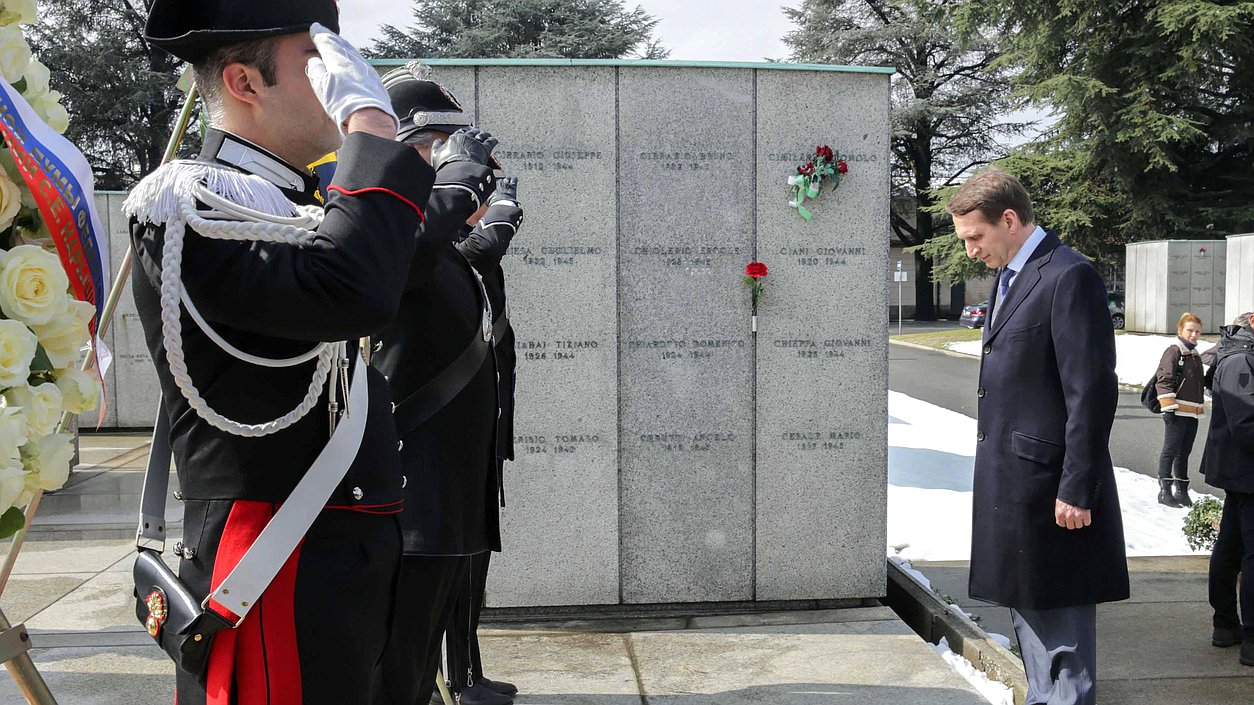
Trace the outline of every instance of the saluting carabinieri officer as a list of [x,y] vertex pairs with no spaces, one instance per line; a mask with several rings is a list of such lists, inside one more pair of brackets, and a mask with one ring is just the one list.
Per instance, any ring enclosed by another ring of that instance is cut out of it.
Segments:
[[[513,460],[513,434],[516,355],[514,331],[509,319],[504,274],[501,263],[524,218],[518,198],[518,181],[516,177],[506,177],[499,180],[482,220],[472,228],[462,228],[465,236],[457,246],[483,278],[494,318],[493,339],[499,377],[498,391],[501,413],[498,423],[495,464],[501,507],[506,505],[502,468],[506,460]],[[458,596],[445,638],[450,687],[458,693],[458,701],[463,705],[510,705],[518,689],[512,683],[485,678],[477,632],[484,603],[491,551],[472,556],[468,583]],[[491,550],[499,553],[501,546],[499,541]]]
[[[341,705],[366,702],[388,636],[400,553],[399,513],[404,496],[389,392],[382,374],[369,370],[367,380],[348,379],[356,339],[376,333],[392,322],[405,284],[434,171],[417,152],[394,141],[397,122],[381,82],[352,46],[339,37],[335,0],[155,0],[146,27],[147,40],[192,64],[211,125],[199,157],[165,166],[140,183],[126,204],[138,263],[132,289],[163,393],[184,506],[184,536],[178,576],[198,598],[217,588],[324,448],[349,385],[369,384],[368,415],[355,457],[346,457],[347,471],[300,544],[238,627],[216,633],[204,674],[176,673],[179,705],[266,703]],[[297,206],[314,206],[316,179],[302,166],[337,148],[341,157],[324,218],[316,229],[280,228],[287,240],[222,239],[225,222],[248,219],[241,206],[271,218],[295,216]],[[214,222],[188,225],[187,206],[205,209],[204,199],[216,200]],[[208,606],[233,623],[231,611],[212,601]],[[333,365],[325,383],[323,362]]]
[[404,547],[396,618],[374,703],[380,705],[427,702],[434,690],[441,640],[456,594],[468,582],[471,557],[500,546],[496,480],[497,370],[492,348],[492,314],[485,286],[476,270],[455,246],[464,224],[480,220],[496,185],[490,156],[497,140],[476,128],[451,93],[429,78],[427,67],[416,63],[390,72],[383,78],[401,123],[398,138],[409,147],[440,164],[410,269],[397,321],[379,336],[371,363],[387,375],[397,405],[394,415],[402,443],[400,454],[406,478],[406,509],[402,516]]

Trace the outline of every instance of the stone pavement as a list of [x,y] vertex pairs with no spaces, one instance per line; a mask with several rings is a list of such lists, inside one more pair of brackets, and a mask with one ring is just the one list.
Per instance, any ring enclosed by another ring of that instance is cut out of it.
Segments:
[[[1236,648],[1220,649],[1210,646],[1212,612],[1207,601],[1207,556],[1182,556],[1178,557],[1136,557],[1129,559],[1132,598],[1128,601],[1098,606],[1098,658],[1099,705],[1245,705],[1254,701],[1254,668],[1240,665]],[[914,562],[913,567],[925,574],[934,589],[954,599],[965,611],[979,617],[979,624],[987,631],[1014,637],[1008,610],[972,600],[966,592],[968,567],[966,562]]]
[[[481,644],[492,675],[520,685],[519,705],[731,705],[768,702],[807,704],[980,705],[986,702],[884,606],[851,609],[663,619],[597,620],[504,625],[482,632]],[[135,620],[130,578],[132,544],[147,438],[139,435],[86,435],[83,441],[83,461],[66,489],[46,498],[1,604],[12,623],[25,622],[32,634],[34,659],[61,705],[167,705],[173,700],[172,667]],[[7,675],[0,675],[0,704],[22,701]]]

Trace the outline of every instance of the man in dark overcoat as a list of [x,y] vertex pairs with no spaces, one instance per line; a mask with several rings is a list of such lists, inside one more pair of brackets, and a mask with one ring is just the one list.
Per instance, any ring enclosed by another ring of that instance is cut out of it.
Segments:
[[1222,328],[1212,377],[1213,413],[1201,467],[1208,483],[1226,491],[1218,534],[1212,551],[1209,574],[1209,600],[1214,610],[1212,645],[1223,648],[1240,645],[1238,660],[1244,666],[1254,666],[1254,337],[1253,314],[1247,312],[1237,317],[1233,325]]
[[470,118],[449,91],[429,78],[429,68],[416,63],[385,74],[384,83],[401,122],[397,138],[419,153],[442,163],[420,227],[398,316],[377,338],[372,364],[386,375],[396,404],[394,412],[405,484],[406,507],[401,516],[403,550],[397,611],[374,700],[377,705],[427,703],[434,689],[442,637],[457,595],[469,588],[471,557],[500,548],[496,452],[499,414],[497,369],[492,349],[492,313],[487,291],[477,271],[455,246],[468,222],[478,223],[497,184],[491,156],[496,140],[472,127]]
[[1096,604],[1129,598],[1129,583],[1120,508],[1108,446],[1118,396],[1113,329],[1103,280],[1088,260],[1036,225],[1031,199],[1017,178],[992,168],[968,179],[947,205],[968,255],[999,271],[989,319],[985,327],[978,396],[978,426],[974,479],[972,546],[969,593],[974,598],[1010,607],[1029,683],[1028,704],[1091,705],[1096,702]]

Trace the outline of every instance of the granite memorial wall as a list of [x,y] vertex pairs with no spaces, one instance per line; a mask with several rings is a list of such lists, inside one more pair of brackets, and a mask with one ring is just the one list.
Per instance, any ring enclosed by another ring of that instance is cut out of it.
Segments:
[[[886,511],[887,266],[889,202],[889,70],[756,64],[682,64],[673,62],[431,61],[435,74],[482,126],[500,138],[499,160],[518,177],[527,220],[504,261],[518,356],[516,460],[506,465],[505,551],[494,560],[488,595],[491,607],[864,599],[884,594]],[[129,295],[109,341],[116,354],[109,423],[124,427],[149,426],[157,388]],[[821,144],[829,144],[850,166],[842,185],[813,204],[814,220],[806,223],[790,205],[786,179]],[[754,333],[749,291],[741,282],[746,264],[757,259],[771,268]],[[106,203],[115,263],[125,250],[125,225],[113,194]]]

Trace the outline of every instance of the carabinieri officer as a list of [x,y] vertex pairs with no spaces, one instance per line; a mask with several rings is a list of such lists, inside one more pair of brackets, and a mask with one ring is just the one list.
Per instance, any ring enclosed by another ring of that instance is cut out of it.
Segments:
[[[155,0],[147,20],[147,40],[193,65],[210,124],[200,156],[164,166],[139,184],[126,203],[137,261],[132,291],[163,393],[184,510],[179,577],[198,598],[216,589],[326,445],[349,383],[347,359],[357,357],[356,339],[379,332],[394,319],[435,173],[417,152],[394,141],[397,123],[381,82],[355,49],[338,36],[338,12],[335,0]],[[179,705],[273,702],[337,705],[365,703],[389,632],[400,553],[399,521],[403,484],[388,388],[382,374],[370,370],[368,418],[355,458],[301,543],[238,627],[215,634],[205,673],[176,672]],[[271,218],[294,216],[297,206],[315,206],[316,178],[302,166],[337,148],[341,157],[327,208],[308,211],[322,223],[290,242],[215,237],[236,215],[193,227],[186,210],[215,193],[219,212],[246,208]],[[314,360],[292,364],[312,350],[323,350]]]
[[[465,236],[456,246],[483,277],[494,317],[493,338],[499,376],[500,419],[498,423],[496,467],[501,506],[505,507],[505,493],[503,485],[503,465],[506,460],[513,460],[513,430],[516,357],[514,347],[515,335],[508,316],[504,272],[500,263],[522,223],[523,213],[519,203],[517,177],[501,178],[482,219],[474,228],[463,228]],[[461,705],[509,705],[518,691],[512,683],[485,678],[477,632],[484,603],[491,552],[483,552],[472,557],[468,585],[459,594],[446,634],[447,675]],[[491,550],[498,552],[502,549],[498,542]]]
[[466,222],[478,222],[496,185],[490,156],[497,140],[472,126],[470,117],[444,87],[429,79],[428,67],[415,63],[383,76],[401,124],[398,137],[410,148],[442,163],[418,237],[400,310],[395,322],[378,337],[372,363],[387,376],[397,405],[394,415],[401,440],[401,461],[407,478],[405,511],[402,516],[404,550],[394,631],[385,656],[375,705],[426,703],[434,690],[441,638],[457,594],[468,584],[471,557],[500,546],[496,469],[496,433],[499,413],[496,361],[492,349],[492,312],[482,277],[455,246]]

